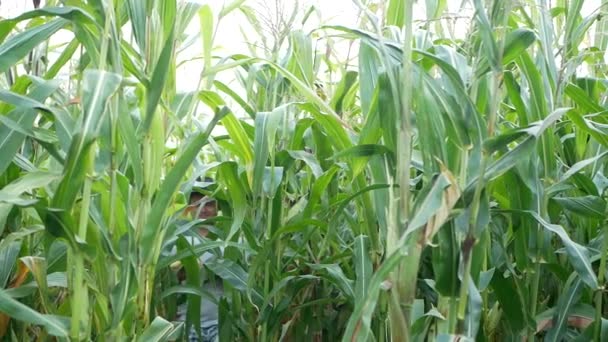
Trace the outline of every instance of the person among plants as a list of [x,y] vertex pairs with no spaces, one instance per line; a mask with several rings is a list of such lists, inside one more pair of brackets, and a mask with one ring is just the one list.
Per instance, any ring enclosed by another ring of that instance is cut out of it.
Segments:
[[[213,253],[205,252],[198,259],[201,270],[201,284],[203,284],[203,291],[213,296],[215,300],[205,296],[201,298],[200,319],[200,327],[201,335],[200,339],[194,327],[191,327],[188,336],[188,341],[199,341],[208,342],[217,341],[218,327],[218,310],[217,301],[223,295],[223,290],[221,282],[216,280],[214,275],[208,276],[204,269],[204,264],[216,257]],[[189,198],[189,202],[185,214],[192,218],[197,218],[203,220],[207,220],[217,216],[218,208],[216,200],[193,190]],[[186,322],[187,306],[187,301],[178,307],[176,320]],[[209,225],[197,225],[199,235],[206,238],[209,234]],[[188,239],[193,246],[202,243],[201,238],[191,235]],[[178,274],[179,281],[185,281],[185,274],[182,269]]]

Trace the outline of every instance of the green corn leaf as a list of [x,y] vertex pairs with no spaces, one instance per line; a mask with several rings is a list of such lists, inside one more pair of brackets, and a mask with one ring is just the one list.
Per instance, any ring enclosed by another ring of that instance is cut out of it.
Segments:
[[342,340],[343,342],[362,341],[367,341],[371,332],[371,323],[373,314],[375,310],[383,283],[388,277],[391,272],[399,265],[402,258],[401,252],[398,249],[387,257],[382,264],[373,275],[369,284],[369,289],[365,297],[356,299],[354,312],[349,319]]
[[513,61],[523,52],[536,41],[536,36],[532,30],[524,28],[518,28],[508,33],[505,39],[503,57],[503,64],[505,65]]
[[0,73],[4,73],[11,67],[16,64],[38,45],[46,40],[58,31],[68,25],[69,21],[59,18],[50,21],[44,24],[28,29],[9,38],[0,45]]
[[[241,160],[247,168],[253,168],[254,157],[250,139],[248,137],[242,125],[236,118],[233,113],[229,113],[221,120],[222,124],[226,129],[231,138],[234,142],[238,148],[238,156],[243,159]],[[259,158],[263,159],[261,155]]]
[[17,241],[13,234],[17,233],[12,233],[7,237],[3,239],[0,243],[0,288],[4,289],[8,284],[7,284],[15,267],[17,258],[19,254],[22,245],[21,241]]
[[355,290],[355,294],[356,298],[361,298],[368,292],[369,283],[373,273],[372,264],[369,255],[369,237],[360,234],[355,240],[353,254],[355,262],[355,271],[356,275]]
[[142,134],[147,133],[150,128],[154,116],[161,98],[169,72],[170,67],[172,60],[174,45],[173,31],[171,31],[165,43],[151,76],[149,84],[146,85],[146,103],[144,119],[140,128]]
[[201,31],[202,42],[204,63],[206,70],[211,66],[212,46],[213,42],[214,26],[213,13],[209,5],[203,5],[199,11],[199,16]]
[[210,260],[206,265],[212,272],[230,284],[231,286],[240,291],[250,293],[254,304],[261,305],[263,301],[263,298],[259,292],[255,289],[251,289],[248,285],[247,278],[248,280],[248,275],[242,267],[232,261],[223,259]]
[[387,24],[396,26],[401,28],[404,24],[404,16],[405,2],[410,0],[391,0],[388,2],[387,15]]
[[424,232],[425,241],[431,241],[433,237],[448,218],[452,209],[460,197],[460,192],[454,176],[447,170],[443,170],[427,191],[424,191],[424,196],[419,196],[419,203],[416,203],[415,210],[409,223],[407,233],[402,236],[400,244],[405,244],[406,239],[414,232],[426,224]]
[[568,281],[565,288],[567,289],[560,297],[557,304],[557,309],[553,317],[553,324],[552,328],[548,333],[546,337],[546,341],[556,342],[560,341],[564,334],[567,328],[568,318],[574,305],[579,302],[583,288],[583,282],[580,277],[572,276]]
[[336,159],[352,157],[370,157],[376,155],[387,155],[393,159],[393,152],[384,145],[372,144],[364,144],[362,145],[357,145],[341,151],[337,153],[333,156],[333,159]]
[[499,71],[502,65],[501,60],[502,57],[499,52],[498,47],[494,38],[493,29],[491,25],[482,2],[481,0],[474,0],[475,13],[475,17],[478,24],[482,42],[483,42],[484,46],[483,50],[487,57],[493,70]]
[[262,188],[264,196],[271,198],[275,198],[275,196],[282,183],[284,172],[284,167],[274,166],[276,167],[265,167],[264,172],[262,184]]
[[52,110],[43,104],[28,97],[11,92],[10,91],[0,90],[0,101],[13,105],[17,109],[22,109],[20,110],[28,109],[32,109],[44,111],[52,114]]
[[568,113],[568,116],[577,127],[590,135],[601,144],[606,147],[608,147],[608,139],[606,136],[606,134],[596,127],[592,121],[587,119],[575,110],[573,110]]
[[[83,166],[89,164],[92,143],[97,138],[103,121],[107,113],[106,106],[110,98],[118,89],[122,79],[120,75],[100,70],[88,70],[84,73],[83,88],[83,114],[82,125],[79,131],[74,137],[71,143],[69,157],[63,171],[63,177],[56,191],[52,201],[53,208],[61,210],[58,214],[49,215],[47,219],[47,225],[53,233],[61,235],[74,228],[73,224],[68,218],[68,213],[81,189],[88,168]],[[56,228],[63,227],[63,233]],[[65,222],[57,222],[58,219]]]
[[573,100],[580,108],[584,113],[597,113],[606,110],[595,101],[582,89],[576,85],[572,84],[567,84],[565,90],[565,94]]
[[184,285],[177,285],[167,289],[161,294],[161,298],[167,298],[174,295],[181,294],[195,295],[202,298],[206,298],[212,301],[218,300],[211,293],[200,286]]
[[516,282],[513,277],[505,278],[503,276],[500,272],[495,273],[490,285],[494,291],[500,304],[502,309],[506,314],[505,318],[509,323],[511,325],[512,331],[521,331],[525,326],[525,314],[524,312],[525,308],[517,293],[516,286]]
[[606,151],[596,156],[580,161],[570,167],[567,172],[564,173],[560,179],[560,182],[563,182],[567,180],[571,177],[579,172],[589,165],[594,164],[598,162],[603,159],[607,154],[608,156],[608,151]]
[[[11,162],[24,140],[25,136],[5,125],[0,125],[0,173],[4,172]],[[33,101],[38,102],[43,101],[52,94],[59,88],[59,82],[55,81],[45,81],[34,79],[34,85],[28,95]],[[6,114],[7,118],[12,120],[22,127],[32,127],[37,115],[36,110],[32,109],[21,109],[17,108]]]
[[150,212],[146,220],[146,229],[143,231],[140,243],[140,252],[144,260],[150,261],[159,254],[162,241],[159,237],[162,237],[161,224],[165,211],[169,204],[180,182],[201,149],[208,141],[209,136],[217,123],[227,113],[227,109],[216,113],[215,115],[204,131],[194,136],[185,148],[182,154],[166,177],[157,193]]
[[307,264],[312,269],[318,271],[320,276],[328,280],[336,285],[349,300],[354,302],[355,298],[355,293],[353,287],[353,281],[347,278],[342,269],[339,265],[335,264]]
[[249,104],[231,88],[225,84],[219,81],[215,80],[213,84],[217,89],[231,97],[235,101],[239,104],[252,119],[255,119],[256,115],[256,112],[253,107]]
[[221,178],[225,182],[231,196],[233,205],[232,209],[233,213],[232,222],[226,241],[231,240],[234,235],[238,232],[245,219],[247,209],[247,193],[239,178],[237,164],[233,162],[226,162],[219,166],[219,173]]
[[69,335],[69,318],[59,316],[45,315],[41,314],[16,300],[7,294],[5,290],[0,289],[0,311],[15,319],[29,323],[43,326],[50,335],[54,336],[67,338]]
[[557,202],[561,206],[565,209],[581,216],[582,217],[594,218],[601,219],[605,217],[606,213],[606,202],[602,198],[595,196],[583,196],[581,197],[554,197],[553,200]]
[[147,39],[146,31],[147,17],[146,8],[147,4],[145,1],[131,0],[126,1],[126,5],[132,28],[134,37],[139,47],[140,51],[146,51],[147,46],[146,37]]
[[[201,336],[200,326],[201,312],[201,297],[196,295],[189,295],[187,303],[187,321],[185,327],[188,332],[193,325],[198,336]],[[189,256],[180,260],[186,274],[186,284],[191,287],[200,288],[201,286],[200,267],[198,260],[195,256]],[[189,249],[190,245],[186,239],[182,236],[179,236],[177,242],[178,250],[185,250]]]
[[296,151],[291,150],[287,151],[290,156],[296,160],[300,160],[304,162],[310,169],[315,178],[319,178],[323,174],[323,170],[313,154],[309,153],[305,151]]
[[589,258],[587,249],[579,244],[571,240],[567,233],[562,226],[550,223],[546,221],[535,212],[527,212],[533,217],[546,229],[559,237],[566,248],[569,260],[573,267],[584,282],[592,289],[597,289],[598,285],[598,281],[591,265],[591,262]]
[[156,317],[145,330],[141,334],[137,339],[138,342],[159,342],[166,341],[168,336],[172,333],[174,327],[172,323],[166,320],[161,317]]
[[251,254],[255,256],[256,252],[252,248],[246,245],[232,242],[218,241],[205,241],[205,243],[200,245],[195,246],[185,251],[180,251],[174,255],[161,257],[157,265],[157,268],[160,269],[168,267],[175,262],[180,260],[192,254],[198,257],[211,250],[221,247],[225,247],[227,246],[238,249]]

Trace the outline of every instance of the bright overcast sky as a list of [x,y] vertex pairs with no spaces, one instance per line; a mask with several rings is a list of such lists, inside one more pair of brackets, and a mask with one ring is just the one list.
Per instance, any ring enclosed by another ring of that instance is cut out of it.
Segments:
[[[288,12],[299,3],[301,8],[306,9],[313,5],[319,10],[320,18],[313,25],[321,23],[326,24],[338,24],[348,26],[356,25],[358,9],[352,0],[247,0],[246,4],[262,11],[261,2],[272,4],[276,1]],[[221,21],[215,43],[216,55],[224,56],[236,53],[249,53],[245,41],[256,39],[252,29],[248,26],[242,13],[234,12]],[[199,78],[191,75],[200,75],[201,61],[196,61],[185,64],[178,71],[178,86],[181,91],[195,90]],[[32,0],[0,0],[0,17],[8,18],[13,17],[33,8]],[[203,4],[209,4],[217,14],[225,2],[230,3],[235,0],[187,0]],[[181,59],[188,59],[201,54],[200,40],[196,40],[194,45],[181,55]],[[598,8],[602,0],[585,0],[582,14],[585,16]],[[198,22],[195,18],[186,33],[192,36],[197,35],[200,29]],[[463,0],[448,0],[450,13],[457,12]],[[418,1],[413,18],[422,18],[424,14],[423,5],[425,1]],[[461,32],[456,32],[456,36],[463,36],[466,25],[457,25],[456,30]],[[70,35],[55,37],[58,41],[70,39]],[[242,35],[241,28],[248,34],[247,39]],[[470,8],[470,4],[464,7]]]

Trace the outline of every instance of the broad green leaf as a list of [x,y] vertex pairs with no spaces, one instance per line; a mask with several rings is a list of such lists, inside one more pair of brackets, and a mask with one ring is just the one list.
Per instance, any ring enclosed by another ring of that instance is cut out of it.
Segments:
[[568,319],[573,306],[579,302],[583,285],[581,278],[577,277],[570,277],[566,286],[567,291],[563,292],[558,301],[557,306],[553,319],[552,329],[548,333],[546,339],[547,341],[556,342],[560,341],[563,336],[565,331],[567,328]]
[[[520,54],[527,50],[536,40],[536,36],[534,32],[526,28],[517,28],[507,34],[504,43],[502,61],[502,65],[506,66],[518,58]],[[477,68],[476,76],[481,77],[488,72],[491,68],[487,59],[483,58]]]
[[179,26],[178,20],[187,20],[186,14],[178,18],[177,12],[178,8],[177,4],[177,0],[162,0],[156,3],[160,15],[161,23],[163,29],[163,33],[162,37],[165,39],[169,39],[174,40],[173,37],[174,33]]
[[3,239],[0,243],[0,288],[4,288],[9,284],[7,284],[15,267],[17,258],[22,245],[21,241],[14,241],[17,239],[13,238],[11,240],[11,235],[7,236],[9,237]]
[[58,31],[68,25],[69,21],[60,18],[58,19],[54,19],[44,24],[23,31],[5,40],[0,46],[0,73],[3,73],[16,64],[41,43],[45,41]]
[[47,266],[46,259],[39,257],[28,256],[20,258],[20,262],[27,268],[32,275],[37,284],[44,312],[52,312],[54,311],[49,301],[48,291],[47,274]]
[[231,285],[231,286],[240,291],[245,292],[251,292],[253,303],[257,305],[261,305],[263,301],[263,297],[261,295],[256,289],[252,289],[248,287],[248,275],[242,267],[232,261],[223,259],[215,259],[217,260],[212,260],[206,263],[206,266],[215,274]]
[[221,178],[225,183],[230,195],[232,199],[232,222],[227,236],[226,241],[230,241],[239,230],[244,221],[248,209],[247,204],[247,193],[240,180],[238,173],[237,163],[232,162],[228,162],[221,164],[218,171]]
[[241,244],[232,242],[218,241],[205,241],[203,244],[195,246],[191,249],[183,251],[180,251],[174,255],[161,257],[158,262],[157,269],[161,269],[169,266],[175,262],[180,260],[188,256],[193,254],[198,257],[211,250],[218,248],[227,246],[242,250],[255,256],[255,251],[245,244]]
[[482,42],[483,42],[483,50],[484,56],[488,59],[493,70],[498,71],[502,68],[502,55],[501,57],[493,32],[493,28],[489,20],[485,9],[481,0],[474,0],[473,2],[475,9],[475,18],[479,26],[479,30]]
[[206,298],[210,300],[216,300],[213,295],[200,286],[182,285],[177,285],[167,289],[161,294],[161,298],[166,298],[174,295],[181,294],[187,294],[194,295]]
[[322,175],[316,179],[313,185],[309,195],[308,205],[304,211],[304,217],[311,217],[314,210],[315,206],[319,204],[322,197],[330,183],[334,178],[334,177],[339,170],[339,168],[335,166],[328,170]]
[[388,279],[389,275],[400,263],[402,259],[402,252],[398,247],[394,252],[387,257],[382,264],[376,271],[371,278],[368,291],[363,298],[357,298],[355,302],[355,308],[349,320],[342,338],[342,342],[363,341],[367,341],[371,331],[371,327],[372,317],[375,311],[383,282]]
[[292,74],[309,87],[314,87],[314,57],[312,40],[310,36],[300,30],[295,30],[291,32],[289,37],[290,47],[289,51],[290,55],[286,67]]
[[56,173],[39,171],[28,173],[22,177],[3,188],[0,193],[11,194],[21,194],[26,192],[30,192],[31,190],[46,186],[52,182],[58,180],[61,175]]
[[608,147],[608,139],[605,133],[603,132],[594,125],[593,121],[587,119],[575,110],[568,112],[569,117],[576,126],[583,131],[588,133],[590,135],[601,144],[605,147]]
[[52,112],[50,108],[46,107],[45,105],[26,96],[21,95],[8,91],[0,90],[0,101],[13,105],[17,109],[23,110],[27,109],[31,109],[40,110],[48,112]]
[[126,3],[127,10],[132,28],[134,37],[139,47],[140,51],[146,51],[147,47],[147,43],[146,40],[147,36],[146,32],[147,16],[146,10],[147,2],[143,1],[133,0],[127,0]]
[[564,173],[560,179],[560,182],[563,182],[582,170],[589,165],[597,163],[607,155],[608,155],[608,151],[605,151],[598,155],[597,156],[580,161],[570,167],[567,172]]
[[372,263],[369,254],[369,237],[361,235],[356,238],[354,243],[353,254],[355,266],[356,279],[355,286],[355,294],[356,298],[361,298],[368,292],[369,283],[373,273]]
[[516,282],[511,275],[511,277],[505,278],[501,272],[496,272],[490,284],[500,304],[502,309],[506,314],[505,318],[511,327],[512,331],[521,331],[525,326],[525,308],[520,298],[517,293],[516,286]]
[[212,48],[213,42],[214,30],[214,26],[213,13],[209,5],[203,5],[199,11],[199,18],[200,22],[202,43],[203,51],[204,65],[207,70],[211,65]]
[[[200,328],[201,310],[201,297],[196,295],[187,295],[187,315],[186,330],[189,332],[192,326],[199,337],[201,333]],[[197,288],[201,288],[200,266],[198,259],[194,256],[191,255],[181,259],[181,263],[186,274],[186,279],[185,281],[186,285]],[[190,248],[190,244],[183,236],[179,236],[177,242],[178,250],[185,250]]]
[[560,225],[552,224],[546,221],[535,212],[527,212],[533,217],[546,229],[559,237],[566,248],[567,255],[570,262],[575,270],[584,282],[592,289],[597,289],[598,285],[598,281],[595,273],[591,265],[591,262],[589,258],[587,249],[579,244],[571,240],[564,228]]
[[605,217],[606,213],[606,202],[602,198],[595,196],[582,196],[580,197],[554,197],[553,200],[557,202],[561,206],[565,209],[581,216],[582,217],[594,218],[601,219]]
[[355,293],[353,289],[353,281],[347,278],[339,264],[307,264],[312,269],[318,271],[320,276],[327,279],[331,282],[335,284],[350,301],[355,301]]
[[601,106],[592,98],[582,89],[576,85],[572,84],[567,84],[565,90],[565,94],[573,100],[580,108],[584,113],[597,113],[606,110]]
[[242,162],[249,168],[253,168],[254,157],[253,150],[251,143],[242,125],[236,118],[233,113],[228,113],[221,121],[222,125],[226,128],[230,137],[234,142],[238,148],[238,156],[242,158]]
[[43,315],[14,299],[7,294],[5,290],[0,289],[0,311],[15,319],[29,323],[43,326],[50,335],[54,336],[67,338],[69,335],[69,318],[59,316],[47,315]]
[[531,30],[524,28],[518,28],[508,33],[505,39],[503,57],[503,64],[505,65],[513,61],[523,52],[536,41],[535,33]]
[[174,327],[172,323],[166,320],[161,317],[156,317],[145,330],[140,335],[137,340],[139,342],[157,342],[166,341],[168,336],[172,333]]
[[297,160],[303,161],[310,169],[315,178],[319,178],[323,174],[323,170],[316,159],[314,155],[305,151],[297,151],[289,150],[288,152],[291,157]]
[[82,124],[78,132],[74,137],[70,147],[69,156],[63,171],[63,177],[56,191],[52,201],[52,207],[61,210],[57,215],[53,214],[47,216],[47,228],[51,229],[52,233],[60,236],[75,228],[68,217],[69,212],[84,182],[89,163],[92,144],[98,136],[102,124],[107,113],[106,106],[110,98],[118,89],[122,79],[120,75],[100,70],[88,70],[84,72],[83,87],[83,113]]
[[361,144],[363,145],[358,145],[348,148],[337,153],[332,158],[336,159],[352,157],[370,157],[376,155],[381,155],[386,154],[393,159],[393,155],[392,151],[383,145],[373,144]]
[[480,292],[472,281],[469,281],[469,287],[468,291],[469,295],[466,317],[465,316],[466,335],[474,341],[477,336],[478,332],[482,315],[482,310],[483,306],[482,299]]
[[14,18],[3,20],[0,23],[0,41],[3,41],[6,37],[15,27],[18,23],[22,21],[39,17],[58,17],[75,22],[90,24],[95,24],[95,19],[81,8],[68,6],[55,7],[49,6],[45,6],[45,7],[26,12]]
[[253,107],[249,104],[231,88],[225,84],[219,81],[215,80],[213,84],[219,90],[229,96],[240,105],[251,118],[255,120],[256,112]]
[[[8,166],[9,166],[24,140],[25,136],[5,125],[0,125],[0,174],[4,172]],[[34,86],[28,94],[28,97],[37,102],[43,101],[52,94],[59,88],[60,82],[56,81],[45,81],[34,78],[33,80]],[[36,110],[32,109],[21,110],[17,108],[6,114],[6,117],[12,120],[21,126],[31,128],[37,116]]]
[[139,243],[140,247],[140,255],[149,262],[160,253],[160,247],[162,243],[162,233],[161,224],[166,210],[178,187],[181,180],[202,148],[208,141],[209,136],[217,123],[226,113],[226,110],[217,112],[204,131],[194,136],[184,149],[181,155],[171,170],[167,175],[158,191],[149,214],[146,219],[146,225]]
[[160,55],[150,78],[150,82],[146,86],[146,104],[144,116],[140,129],[142,134],[147,133],[151,126],[153,118],[156,113],[158,105],[161,99],[172,61],[172,58],[174,46],[174,33],[172,30],[171,32],[166,40]]
[[134,178],[134,182],[139,189],[143,186],[144,178],[144,174],[141,148],[138,143],[135,126],[131,116],[127,115],[128,111],[126,107],[125,99],[123,97],[119,103],[119,107],[124,115],[119,115],[117,121],[118,131],[127,151],[130,161],[130,165],[133,170]]
[[275,138],[279,123],[283,117],[285,107],[282,106],[270,112],[261,112],[257,114],[255,121],[255,133],[253,154],[255,155],[255,159],[253,162],[253,169],[252,190],[255,196],[261,196],[262,184],[268,163],[268,159],[275,148]]
[[387,8],[387,16],[386,20],[388,25],[393,25],[401,28],[404,24],[404,20],[405,2],[410,0],[389,0]]
[[276,167],[266,167],[264,171],[262,186],[263,194],[269,198],[275,198],[275,196],[282,183],[284,172],[284,167],[274,166]]
[[453,175],[447,170],[443,170],[434,182],[428,191],[425,191],[425,195],[419,197],[420,202],[416,204],[412,217],[409,223],[407,234],[404,234],[401,239],[404,244],[405,238],[424,225],[426,225],[424,232],[425,241],[431,241],[433,237],[448,218],[452,209],[460,197],[460,191]]

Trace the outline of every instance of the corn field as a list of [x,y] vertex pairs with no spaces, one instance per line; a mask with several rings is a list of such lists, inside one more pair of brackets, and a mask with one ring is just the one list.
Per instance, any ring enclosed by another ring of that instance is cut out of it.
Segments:
[[[608,341],[608,174],[608,4],[608,0],[335,0],[357,9],[352,27],[319,21],[320,10],[303,2],[243,0],[225,1],[218,11],[208,3],[173,0],[49,0],[30,11],[0,21],[0,341],[184,341],[201,319],[201,299],[213,297],[202,286],[202,274],[220,279],[224,290],[217,302],[219,341]],[[220,22],[233,17],[252,28],[239,33],[248,44],[237,54],[218,54]],[[187,212],[192,192],[215,199],[219,215],[199,220]],[[193,91],[181,91],[176,71],[187,62],[196,66]],[[194,57],[183,57],[195,41],[202,51]],[[188,307],[184,321],[175,318],[180,304]],[[216,256],[201,266],[198,260],[205,252]],[[56,43],[57,35],[68,36],[67,42]],[[194,24],[197,35],[185,33]]]

